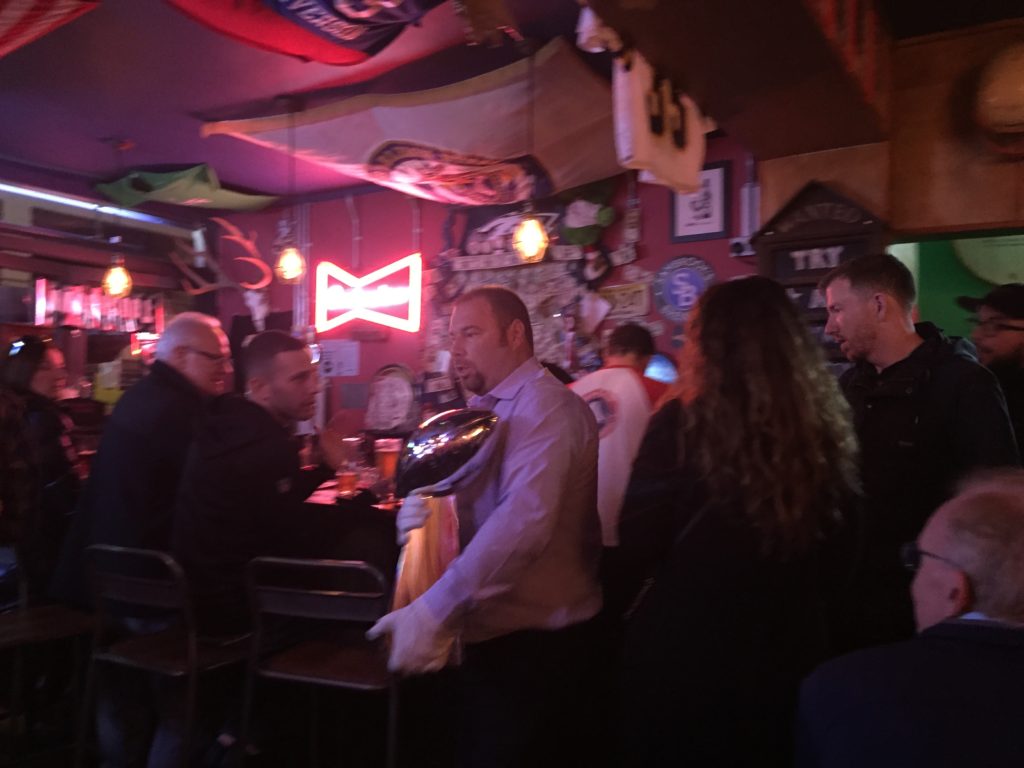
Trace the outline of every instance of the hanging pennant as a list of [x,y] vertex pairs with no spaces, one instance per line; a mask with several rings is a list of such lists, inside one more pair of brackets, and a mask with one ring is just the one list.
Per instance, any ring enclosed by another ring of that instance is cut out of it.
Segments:
[[[535,54],[535,139],[532,152],[528,152],[524,125],[531,101],[526,60],[448,86],[403,94],[367,94],[309,109],[295,115],[297,151],[304,161],[428,200],[467,205],[511,204],[538,198],[619,173],[613,142],[611,93],[608,84],[588,68],[565,42],[557,38]],[[288,114],[261,118],[206,123],[202,135],[228,135],[283,152],[288,148]]]
[[100,0],[8,0],[0,3],[0,58],[30,43],[98,6]]

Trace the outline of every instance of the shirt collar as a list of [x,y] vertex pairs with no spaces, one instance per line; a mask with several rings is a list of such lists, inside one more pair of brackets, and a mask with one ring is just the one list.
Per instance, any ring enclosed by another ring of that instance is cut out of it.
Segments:
[[545,370],[534,357],[530,357],[485,395],[471,397],[470,405],[477,405],[484,398],[492,398],[496,400],[505,400],[514,399],[526,383],[535,378]]

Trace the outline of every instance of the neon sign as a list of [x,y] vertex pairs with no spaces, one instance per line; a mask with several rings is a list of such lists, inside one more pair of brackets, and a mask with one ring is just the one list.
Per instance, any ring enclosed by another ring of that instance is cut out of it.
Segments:
[[[396,329],[415,333],[420,330],[422,289],[422,258],[418,252],[359,278],[330,262],[318,263],[316,270],[314,304],[315,326],[318,332],[324,332],[356,319],[361,319]],[[408,280],[399,283],[392,281],[382,281],[408,269]],[[392,312],[396,310],[406,310],[399,316]]]

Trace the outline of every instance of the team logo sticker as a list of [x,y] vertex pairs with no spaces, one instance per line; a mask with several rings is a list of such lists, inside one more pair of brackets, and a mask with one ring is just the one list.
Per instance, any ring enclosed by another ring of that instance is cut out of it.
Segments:
[[663,266],[658,272],[654,282],[654,296],[658,312],[667,319],[676,322],[684,322],[690,311],[696,304],[700,296],[715,279],[715,272],[706,261],[700,258],[691,256],[682,256],[674,259]]

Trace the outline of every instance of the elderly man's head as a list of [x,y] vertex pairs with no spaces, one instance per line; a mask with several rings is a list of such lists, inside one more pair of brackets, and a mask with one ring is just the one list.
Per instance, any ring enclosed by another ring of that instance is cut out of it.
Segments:
[[198,312],[186,312],[176,316],[167,326],[157,344],[156,358],[177,370],[204,394],[212,396],[223,394],[226,390],[232,370],[229,342],[217,319]]
[[917,542],[917,570],[912,587],[918,631],[945,620],[969,612],[978,612],[991,619],[1024,624],[1024,470],[1006,470],[969,480],[957,496],[939,508],[925,526]]

